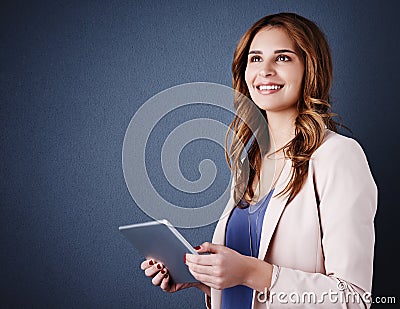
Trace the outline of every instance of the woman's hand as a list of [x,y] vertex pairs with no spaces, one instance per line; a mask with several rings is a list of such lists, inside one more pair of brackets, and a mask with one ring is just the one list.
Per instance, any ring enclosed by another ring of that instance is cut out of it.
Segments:
[[201,283],[178,283],[172,282],[169,275],[168,270],[163,264],[151,259],[147,259],[141,263],[141,269],[144,270],[146,276],[152,278],[152,284],[156,286],[160,286],[161,289],[166,292],[173,293],[177,291],[191,287],[196,287],[198,288],[208,295],[210,295],[210,288]]
[[263,292],[265,288],[270,286],[273,268],[271,264],[255,258],[243,255],[223,245],[218,245],[207,242],[201,245],[197,252],[200,253],[212,253],[207,255],[200,255],[186,254],[186,263],[190,271],[195,278],[208,286],[219,290],[238,285],[245,285],[253,289]]

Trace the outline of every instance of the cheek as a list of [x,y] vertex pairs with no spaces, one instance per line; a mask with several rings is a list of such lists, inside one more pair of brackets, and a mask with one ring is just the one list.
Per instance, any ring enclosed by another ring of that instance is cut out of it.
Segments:
[[295,90],[297,91],[295,92],[301,92],[303,83],[303,78],[304,72],[300,70],[299,71],[292,75],[290,79],[291,80],[290,84],[292,85],[292,89]]
[[300,91],[302,87],[302,80],[297,79],[292,82],[292,86],[293,90],[297,91],[295,92],[300,92]]
[[298,80],[294,81],[293,81],[288,89],[288,90],[287,94],[290,96],[291,100],[297,101],[302,95],[302,85],[301,81],[299,84]]
[[302,96],[303,90],[303,79],[299,79],[301,80],[298,80],[297,89],[299,97],[300,96]]

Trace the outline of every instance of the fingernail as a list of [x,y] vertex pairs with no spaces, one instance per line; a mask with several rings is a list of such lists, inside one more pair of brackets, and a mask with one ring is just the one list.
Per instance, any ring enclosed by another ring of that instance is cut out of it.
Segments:
[[157,268],[160,269],[162,268],[160,264],[157,264]]
[[186,254],[184,254],[184,264],[186,264]]
[[164,278],[168,278],[168,274],[166,274],[165,273]]
[[196,250],[198,250],[202,247],[200,246],[195,246],[194,249]]
[[161,270],[161,274],[165,274],[166,271],[163,269]]
[[149,263],[149,265],[154,265],[154,264],[153,260],[150,260]]

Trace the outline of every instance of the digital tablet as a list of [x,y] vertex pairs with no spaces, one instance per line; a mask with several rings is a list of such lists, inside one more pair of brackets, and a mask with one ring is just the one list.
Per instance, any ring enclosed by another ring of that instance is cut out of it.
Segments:
[[133,246],[139,250],[144,257],[154,259],[164,264],[168,270],[172,280],[177,283],[198,282],[189,271],[187,266],[184,263],[184,253],[198,254],[183,236],[166,220],[161,220],[124,226],[120,226],[119,229],[124,236],[131,242]]

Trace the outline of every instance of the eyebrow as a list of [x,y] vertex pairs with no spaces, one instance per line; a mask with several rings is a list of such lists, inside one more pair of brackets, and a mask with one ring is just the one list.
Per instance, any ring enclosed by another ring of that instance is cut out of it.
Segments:
[[[288,49],[278,49],[280,50],[276,50],[275,49],[274,54],[285,53],[290,53],[297,54],[293,51]],[[252,50],[248,52],[249,56],[251,54],[262,54],[264,53],[260,50]]]

